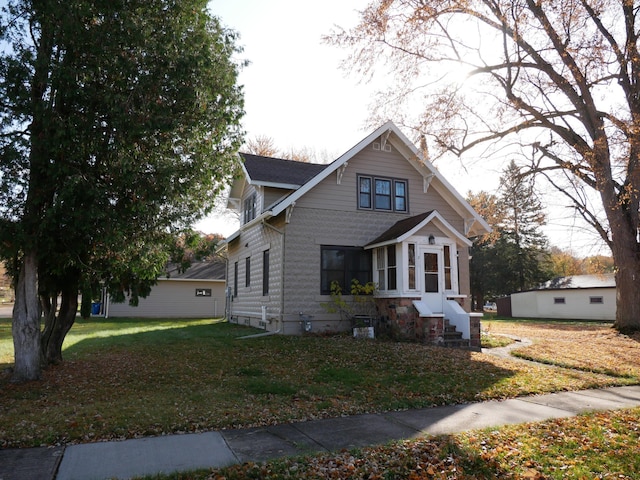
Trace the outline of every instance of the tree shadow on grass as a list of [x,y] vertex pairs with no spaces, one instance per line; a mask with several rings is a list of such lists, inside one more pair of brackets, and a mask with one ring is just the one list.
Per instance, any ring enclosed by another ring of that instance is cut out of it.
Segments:
[[[295,337],[273,336],[241,340],[237,338],[257,331],[248,327],[225,323],[181,326],[177,320],[174,327],[155,322],[155,331],[91,336],[78,341],[64,350],[64,364],[47,370],[41,382],[12,388],[9,393],[0,385],[0,404],[13,404],[15,412],[47,410],[49,416],[30,415],[31,431],[6,431],[13,445],[24,445],[26,441],[45,443],[69,439],[83,441],[187,431],[196,431],[337,417],[357,414],[456,404],[477,400],[480,393],[499,385],[515,375],[515,371],[481,360],[471,352],[415,344],[356,340],[349,337]],[[23,420],[9,414],[5,421],[0,421],[0,429]],[[131,322],[120,322],[125,332]],[[31,435],[31,441],[18,437]],[[84,440],[88,431],[93,435]]]

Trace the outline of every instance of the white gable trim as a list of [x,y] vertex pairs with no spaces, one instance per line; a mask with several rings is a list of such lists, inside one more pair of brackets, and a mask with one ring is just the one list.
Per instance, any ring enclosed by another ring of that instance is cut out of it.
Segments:
[[370,249],[403,242],[413,236],[421,229],[430,223],[434,224],[450,238],[456,239],[456,243],[469,247],[472,245],[472,242],[459,232],[436,211],[434,211],[416,226],[399,237],[383,242],[366,246],[365,249]]
[[399,129],[393,122],[389,121],[374,131],[332,163],[308,182],[290,195],[280,204],[275,207],[272,211],[273,216],[277,216],[285,210],[290,204],[295,202],[334,172],[340,177],[338,170],[345,167],[348,161],[379,137],[385,142],[392,143],[401,153],[417,170],[421,172],[426,181],[425,187],[432,186],[443,195],[456,211],[462,214],[463,218],[471,217],[476,221],[471,225],[478,226],[477,232],[468,233],[489,233],[492,229],[484,220],[453,187],[428,160],[424,159],[421,153]]
[[293,193],[283,202],[273,209],[272,214],[276,216],[286,209],[290,204],[295,202],[326,178],[335,172],[345,164],[358,153],[371,143],[375,139],[386,132],[390,129],[398,129],[390,122],[388,122],[377,129],[333,162],[299,189]]

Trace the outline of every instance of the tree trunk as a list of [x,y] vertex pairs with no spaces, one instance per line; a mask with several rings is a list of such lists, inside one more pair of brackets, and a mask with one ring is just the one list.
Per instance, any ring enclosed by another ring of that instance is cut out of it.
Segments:
[[48,312],[45,318],[45,328],[42,335],[42,348],[45,365],[57,365],[63,361],[62,352],[62,346],[65,338],[75,321],[78,303],[77,299],[78,295],[78,285],[74,281],[64,286],[59,312],[55,312],[57,301],[52,302],[52,311]]
[[632,333],[640,330],[640,264],[637,253],[628,248],[626,252],[614,251],[614,256],[617,269],[615,278],[616,280],[616,319],[614,325],[615,328],[622,333]]
[[14,345],[14,357],[15,361],[12,382],[21,382],[38,380],[41,374],[40,325],[40,307],[38,303],[37,258],[36,252],[27,252],[24,257],[15,290],[15,300],[13,314],[12,332]]

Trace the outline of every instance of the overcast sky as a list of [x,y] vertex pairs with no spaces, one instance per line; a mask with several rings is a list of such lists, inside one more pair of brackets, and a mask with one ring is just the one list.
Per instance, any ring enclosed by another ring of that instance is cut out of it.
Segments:
[[[369,0],[324,0],[320,2],[310,2],[298,0],[210,0],[210,10],[227,27],[239,33],[238,44],[245,49],[239,58],[249,60],[249,65],[241,72],[239,80],[244,89],[246,114],[242,123],[249,139],[264,135],[271,138],[280,150],[307,149],[334,159],[356,144],[374,129],[365,127],[374,86],[360,83],[358,78],[348,76],[338,67],[348,52],[322,43],[321,36],[330,33],[337,25],[348,29],[357,23],[357,12],[365,7]],[[496,191],[502,166],[494,162],[465,162],[466,171],[455,158],[435,164],[453,186],[465,197],[469,191]],[[553,245],[584,255],[598,253],[590,247],[596,242],[593,236],[569,228],[565,209],[550,210],[549,226],[545,230]],[[197,228],[208,233],[232,234],[237,228],[238,224],[213,217],[197,224]],[[386,79],[377,77],[376,82],[384,83]]]

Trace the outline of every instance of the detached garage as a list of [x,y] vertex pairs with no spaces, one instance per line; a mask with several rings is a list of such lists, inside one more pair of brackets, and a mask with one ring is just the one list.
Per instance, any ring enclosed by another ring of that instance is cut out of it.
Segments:
[[581,275],[556,278],[542,285],[538,289],[524,292],[515,293],[511,295],[511,307],[513,317],[528,318],[548,318],[614,321],[616,312],[616,288],[614,274],[601,274],[597,275]]
[[208,262],[194,262],[189,269],[184,272],[179,272],[176,266],[168,266],[167,275],[158,279],[158,283],[153,287],[149,296],[139,299],[138,307],[133,307],[128,304],[128,300],[123,303],[114,303],[107,298],[104,313],[106,317],[152,317],[213,318],[225,316],[225,262],[220,260]]

